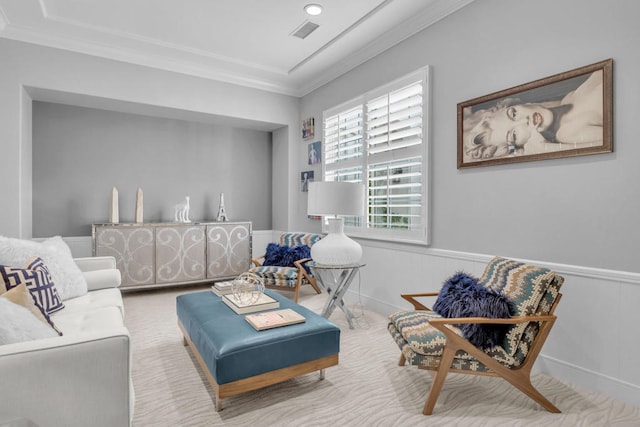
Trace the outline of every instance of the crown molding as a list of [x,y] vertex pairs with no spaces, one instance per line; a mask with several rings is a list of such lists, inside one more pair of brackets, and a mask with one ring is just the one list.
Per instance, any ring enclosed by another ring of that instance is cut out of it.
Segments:
[[[302,97],[357,67],[475,0],[446,0],[432,1],[429,7],[397,27],[391,29],[347,57],[318,72],[311,69],[321,58],[322,52],[291,71],[226,57],[209,52],[138,35],[87,24],[53,15],[47,10],[42,0],[38,0],[45,20],[55,23],[54,27],[73,28],[73,33],[47,30],[11,24],[0,7],[0,37],[143,66],[296,97]],[[83,34],[98,36],[88,43]]]
[[182,74],[263,90],[296,97],[300,96],[297,88],[286,83],[286,76],[272,75],[266,77],[259,75],[266,73],[255,72],[253,76],[239,70],[243,67],[235,66],[235,70],[227,66],[216,64],[215,60],[189,55],[178,57],[162,53],[142,52],[136,49],[126,49],[106,44],[96,44],[79,39],[61,35],[46,34],[29,28],[13,25],[9,25],[0,32],[0,37],[33,44],[89,55]]
[[405,40],[476,0],[451,0],[443,2],[433,2],[430,7],[426,9],[421,13],[404,22],[402,26],[398,26],[388,31],[371,42],[346,59],[336,64],[319,74],[317,78],[302,85],[299,90],[303,96],[317,89]]

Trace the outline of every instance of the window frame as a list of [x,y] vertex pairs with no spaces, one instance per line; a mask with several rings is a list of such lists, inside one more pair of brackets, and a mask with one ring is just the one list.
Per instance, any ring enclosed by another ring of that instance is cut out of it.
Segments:
[[[365,192],[367,199],[364,205],[369,206],[369,170],[373,165],[380,164],[380,160],[369,156],[369,148],[367,142],[367,103],[371,101],[418,82],[422,83],[422,124],[421,143],[408,149],[396,148],[386,151],[384,156],[377,156],[388,158],[388,162],[396,162],[394,155],[404,150],[405,156],[400,159],[421,158],[421,199],[420,226],[415,230],[399,230],[391,228],[375,228],[369,227],[369,212],[357,222],[361,225],[353,226],[346,218],[344,231],[351,236],[358,238],[425,245],[429,245],[430,229],[430,203],[429,199],[430,171],[430,132],[429,128],[430,108],[430,88],[429,67],[426,66],[391,82],[376,88],[350,100],[323,111],[322,120],[322,146],[323,158],[321,176],[322,181],[327,179],[326,144],[326,133],[327,119],[360,107],[362,118],[362,154],[360,158],[331,164],[330,171],[361,167],[361,181],[355,181],[365,183]],[[327,232],[326,218],[323,218],[322,231]],[[410,153],[413,157],[408,157],[405,153]]]

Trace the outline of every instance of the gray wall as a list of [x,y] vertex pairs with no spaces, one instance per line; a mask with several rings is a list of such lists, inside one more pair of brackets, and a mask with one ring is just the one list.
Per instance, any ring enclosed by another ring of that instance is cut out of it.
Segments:
[[108,221],[111,190],[114,185],[119,190],[120,222],[134,222],[136,193],[139,186],[144,192],[144,221],[173,221],[173,206],[190,195],[190,220],[212,220],[216,217],[220,193],[224,191],[226,212],[232,220],[251,220],[255,229],[271,229],[271,159],[272,145],[270,132],[109,111],[43,102],[33,102],[33,234],[35,238],[54,235],[81,236],[91,234],[90,224]]
[[[640,3],[634,0],[539,0],[533,8],[530,3],[510,0],[478,0],[302,99],[300,117],[315,116],[318,123],[323,110],[429,64],[432,80],[431,101],[431,247],[473,253],[492,254],[601,268],[640,272],[640,228],[637,221],[640,208],[640,145],[637,137],[638,95],[640,91],[640,58],[638,54]],[[458,103],[548,76],[597,62],[609,58],[614,59],[614,153],[462,170],[456,170],[456,107]]]

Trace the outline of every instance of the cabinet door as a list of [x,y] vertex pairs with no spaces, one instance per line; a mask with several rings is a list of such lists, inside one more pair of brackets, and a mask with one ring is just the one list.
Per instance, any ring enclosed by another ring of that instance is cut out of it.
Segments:
[[129,226],[124,227],[112,226],[98,226],[95,230],[95,256],[113,256],[116,260],[116,264],[122,275],[122,286],[133,286],[151,284],[155,282],[155,266],[154,233],[153,228]]
[[207,225],[207,279],[235,277],[249,269],[251,264],[251,223],[219,223]]
[[156,283],[160,284],[196,281],[205,279],[205,226],[189,226],[178,226],[156,227]]

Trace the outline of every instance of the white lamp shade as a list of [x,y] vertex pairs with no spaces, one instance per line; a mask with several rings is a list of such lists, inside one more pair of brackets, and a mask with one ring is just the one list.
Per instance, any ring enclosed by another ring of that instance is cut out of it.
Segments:
[[332,182],[321,181],[309,183],[308,200],[308,215],[339,215],[364,216],[364,186],[358,183],[342,182]]

